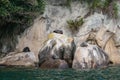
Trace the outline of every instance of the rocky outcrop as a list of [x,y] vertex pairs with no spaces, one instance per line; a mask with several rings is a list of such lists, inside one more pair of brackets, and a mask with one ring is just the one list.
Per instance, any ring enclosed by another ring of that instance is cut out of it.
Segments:
[[8,53],[10,54],[0,60],[0,65],[7,66],[25,66],[26,67],[35,66],[36,58],[33,52],[20,52],[22,53],[10,52],[12,53]]
[[115,40],[113,39],[115,34],[107,29],[108,28],[101,28],[98,32],[96,36],[96,40],[99,46],[106,52],[109,57],[111,62],[113,62],[113,64],[120,64],[120,54],[115,44]]
[[74,41],[73,39],[68,37],[62,34],[52,33],[48,35],[49,40],[46,42],[40,50],[38,57],[39,59],[39,64],[40,66],[49,59],[51,58],[52,59],[57,60],[55,59],[65,60],[68,64],[70,68],[72,66],[72,62],[74,54],[74,50],[75,46]]
[[[81,45],[82,47],[79,46],[79,42],[80,43],[84,41],[87,41],[88,37],[90,37],[88,41],[89,43],[97,45],[107,52],[107,54],[112,62],[116,64],[120,64],[120,56],[118,50],[115,46],[113,37],[114,33],[113,32],[115,32],[116,36],[115,41],[117,41],[117,46],[119,46],[120,40],[120,29],[117,29],[117,32],[116,29],[116,25],[120,25],[120,19],[117,20],[117,21],[107,18],[107,16],[102,13],[96,12],[85,17],[85,16],[89,11],[87,4],[82,3],[78,2],[80,0],[75,0],[70,3],[70,9],[66,6],[66,2],[69,0],[46,0],[47,2],[47,4],[43,15],[39,19],[39,17],[34,21],[34,25],[27,29],[25,31],[18,39],[18,43],[16,47],[16,49],[19,51],[23,51],[25,54],[27,50],[23,50],[24,47],[28,46],[32,52],[34,52],[37,60],[39,57],[39,63],[42,67],[42,62],[45,66],[45,64],[48,64],[47,61],[52,63],[53,62],[58,63],[56,62],[60,63],[59,60],[65,60],[71,68],[73,59],[74,53],[74,43],[73,38],[69,38],[65,36],[64,35],[70,36],[74,37],[75,42],[77,46],[83,49],[84,47],[85,49],[85,53],[89,53],[86,51],[87,45],[83,44]],[[75,20],[81,17],[84,18],[84,23],[80,28],[75,34],[70,31],[67,26],[68,26],[67,21],[71,20]],[[88,32],[92,30],[90,29],[99,30],[99,28],[103,27],[103,25],[109,29],[111,28],[112,32],[107,30],[105,29],[100,30],[96,36],[96,32],[95,31],[95,35],[91,36],[91,33]],[[1,47],[1,51],[0,52],[2,52],[6,53],[8,47],[6,43]],[[36,5],[37,5],[35,1],[33,0],[33,4]],[[48,41],[46,35],[49,34],[48,39]],[[120,10],[119,13],[118,17],[120,17]],[[48,33],[53,32],[55,33],[50,34]],[[7,61],[7,59],[2,60],[5,61]],[[38,54],[39,52],[39,56],[38,58]],[[14,61],[12,64],[15,63]],[[40,53],[39,51],[40,49]]]
[[105,52],[100,48],[98,46],[94,45],[90,45],[86,43],[82,43],[81,46],[79,46],[76,50],[73,62],[72,68],[77,69],[85,69],[98,68],[103,67],[108,65],[109,61],[109,59]]

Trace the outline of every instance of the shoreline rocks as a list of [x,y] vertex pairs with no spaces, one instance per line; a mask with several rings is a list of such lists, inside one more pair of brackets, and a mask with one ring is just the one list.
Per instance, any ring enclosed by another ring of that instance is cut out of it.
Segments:
[[6,56],[0,60],[0,65],[11,66],[25,66],[26,67],[31,66],[35,66],[36,58],[33,52],[23,52],[19,53],[11,52],[11,56],[10,54]]
[[106,53],[109,57],[111,62],[113,62],[114,65],[120,64],[120,53],[115,45],[115,40],[113,39],[115,34],[116,33],[114,33],[110,31],[106,28],[101,28],[96,35],[96,40],[98,44]]
[[56,60],[57,59],[64,60],[68,63],[69,67],[72,67],[72,62],[74,55],[74,50],[75,46],[74,41],[73,39],[66,36],[62,34],[54,33],[52,33],[48,35],[48,40],[41,49],[38,56],[39,60],[39,65],[42,66],[40,65],[45,63],[43,62],[45,62],[50,58]]
[[[35,67],[36,66],[41,68],[42,69],[65,69],[69,68],[78,69],[88,69],[99,68],[103,68],[107,66],[109,66],[110,63],[114,65],[118,65],[120,61],[119,58],[120,57],[118,53],[117,55],[117,49],[116,49],[112,36],[114,34],[106,29],[102,28],[93,36],[92,37],[92,33],[87,36],[91,38],[86,38],[85,42],[77,46],[77,49],[73,38],[65,36],[61,30],[56,30],[51,33],[48,35],[48,39],[44,44],[40,50],[38,54],[38,56],[39,62],[37,62],[35,55],[29,48],[30,47],[25,47],[23,50],[23,52],[19,53],[12,52],[7,55],[0,60],[0,66],[24,66],[26,67],[31,66]],[[90,42],[89,44],[86,42]],[[90,40],[87,40],[88,39]]]
[[[77,48],[75,54],[72,67],[74,69],[88,69],[97,68],[101,68],[107,66],[108,66],[109,60],[109,58],[107,54],[101,49],[97,46],[96,45],[92,45],[85,43],[87,44],[83,43],[86,45],[87,45],[87,46],[81,47],[81,46]],[[81,45],[83,46],[83,44]]]

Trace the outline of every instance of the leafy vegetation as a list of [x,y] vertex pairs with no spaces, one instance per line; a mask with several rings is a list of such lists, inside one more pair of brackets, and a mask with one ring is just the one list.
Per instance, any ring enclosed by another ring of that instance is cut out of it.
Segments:
[[71,4],[72,0],[68,0],[66,1],[66,5],[69,9],[71,6]]
[[[36,17],[44,12],[45,4],[44,0],[0,0],[0,49],[4,48],[3,47],[3,44],[7,46],[8,48],[9,46],[9,50],[8,51],[12,50],[15,46],[15,45],[17,42],[16,38],[18,34],[19,35],[27,28],[32,24],[33,24],[33,21]],[[6,43],[3,43],[4,42]]]
[[80,19],[70,20],[67,21],[68,27],[72,32],[74,32],[78,30],[79,30],[80,26],[82,26],[84,22],[82,17],[81,19],[80,17]]
[[44,10],[44,1],[42,0],[0,0],[0,21],[2,21],[1,24],[2,24],[1,27],[3,24],[10,23],[24,24],[28,25],[26,24],[30,23],[30,20],[35,17],[36,17],[37,12],[38,14],[43,12]]

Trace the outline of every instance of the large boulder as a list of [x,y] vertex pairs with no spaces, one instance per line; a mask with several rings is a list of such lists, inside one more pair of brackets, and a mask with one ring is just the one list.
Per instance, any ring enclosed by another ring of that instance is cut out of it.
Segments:
[[72,67],[72,62],[74,54],[74,50],[75,46],[73,38],[70,38],[62,34],[54,33],[52,33],[48,35],[48,40],[43,46],[40,50],[38,57],[39,59],[39,65],[40,65],[45,61],[50,58],[55,59],[53,60],[58,59],[64,60],[68,63],[69,67]]
[[105,52],[100,48],[99,47],[95,45],[91,45],[86,43],[82,43],[76,50],[73,62],[72,68],[77,69],[86,69],[97,68],[107,66],[109,62],[109,59]]
[[113,39],[115,34],[106,28],[101,28],[98,32],[96,36],[96,40],[99,46],[106,52],[110,59],[110,60],[114,65],[119,64],[120,64],[120,53],[117,48],[115,44],[115,40]]
[[20,52],[22,53],[10,52],[12,53],[8,53],[10,54],[6,56],[0,60],[0,65],[9,66],[25,66],[26,67],[35,66],[36,58],[33,52]]

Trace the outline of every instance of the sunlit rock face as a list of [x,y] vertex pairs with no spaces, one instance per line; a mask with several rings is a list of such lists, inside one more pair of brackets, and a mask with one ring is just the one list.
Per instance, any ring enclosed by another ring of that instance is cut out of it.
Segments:
[[96,40],[99,46],[106,52],[110,59],[111,62],[112,60],[113,64],[120,64],[120,54],[118,53],[120,53],[117,48],[115,44],[114,35],[116,34],[106,28],[101,28],[96,35]]
[[0,60],[0,65],[9,66],[25,66],[26,67],[35,66],[36,58],[33,52],[20,52],[22,53],[10,52],[12,53],[8,53],[10,54]]
[[100,68],[104,67],[108,65],[109,59],[107,55],[102,49],[95,45],[90,45],[86,43],[82,43],[76,50],[73,62],[72,68],[77,69],[87,69],[96,68]]
[[48,37],[49,39],[43,46],[40,50],[38,57],[39,59],[39,65],[40,65],[50,58],[55,59],[55,60],[58,59],[65,60],[68,64],[70,68],[72,66],[72,62],[74,54],[74,50],[75,46],[74,41],[73,39],[66,36],[62,34],[55,33],[51,33],[51,35],[50,33]]
[[34,22],[33,26],[29,27],[31,28],[26,29],[22,36],[19,36],[19,37],[18,41],[19,39],[17,46],[16,47],[16,51],[22,51],[24,47],[27,47],[25,46],[29,47],[32,52],[34,52],[35,55],[38,60],[38,56],[37,58],[39,50],[41,47],[41,46],[43,43],[47,38],[46,27],[44,18],[40,17],[38,17]]

